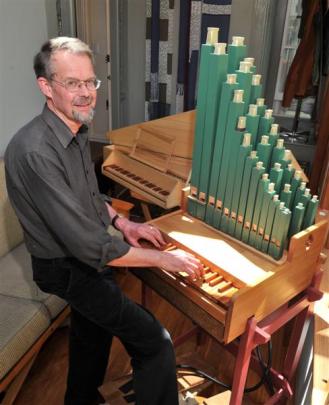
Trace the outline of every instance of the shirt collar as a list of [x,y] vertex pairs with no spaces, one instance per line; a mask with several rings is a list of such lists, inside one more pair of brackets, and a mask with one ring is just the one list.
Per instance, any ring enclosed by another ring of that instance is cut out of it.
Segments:
[[[44,120],[47,124],[52,130],[64,148],[67,148],[72,141],[75,137],[72,132],[62,119],[61,119],[52,111],[48,107],[46,103],[43,110],[41,115]],[[87,134],[88,128],[86,125],[82,125],[76,135],[78,143],[82,146],[85,144],[88,138]]]

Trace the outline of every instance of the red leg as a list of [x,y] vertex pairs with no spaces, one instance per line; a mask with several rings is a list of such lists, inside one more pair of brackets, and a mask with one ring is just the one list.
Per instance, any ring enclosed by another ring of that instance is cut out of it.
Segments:
[[242,401],[243,393],[246,381],[249,365],[250,361],[251,353],[254,347],[254,337],[256,329],[257,323],[256,318],[251,318],[248,322],[246,330],[242,336],[239,346],[238,354],[235,365],[233,380],[232,391],[229,405],[240,405]]
[[303,311],[298,314],[295,320],[285,360],[284,365],[283,373],[287,380],[291,382],[295,373],[302,351],[305,341],[309,325],[309,321],[312,314],[309,311],[309,307],[306,307]]

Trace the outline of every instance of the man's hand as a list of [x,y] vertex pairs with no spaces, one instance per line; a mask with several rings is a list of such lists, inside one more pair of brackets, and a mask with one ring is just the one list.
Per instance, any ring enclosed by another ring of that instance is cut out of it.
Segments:
[[155,247],[159,248],[166,244],[162,236],[160,231],[154,226],[143,223],[136,223],[129,220],[125,218],[120,218],[116,221],[116,225],[120,230],[129,244],[135,247],[141,247],[139,240],[142,239],[146,240],[153,244]]
[[168,252],[163,252],[164,254],[160,263],[159,266],[165,270],[171,272],[183,272],[187,273],[192,280],[200,279],[204,274],[204,269],[199,259],[191,254],[180,249],[176,249]]
[[[204,273],[204,269],[199,259],[189,253],[179,249],[171,251],[162,251],[154,249],[146,249],[135,247],[131,247],[129,251],[125,255],[115,259],[108,263],[109,266],[128,267],[158,267],[169,272],[185,272],[191,280],[195,281],[202,278]],[[144,230],[146,225],[143,226]]]

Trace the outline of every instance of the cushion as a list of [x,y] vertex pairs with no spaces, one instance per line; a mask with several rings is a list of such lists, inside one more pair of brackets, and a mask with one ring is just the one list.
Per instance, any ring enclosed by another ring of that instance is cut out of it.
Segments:
[[3,159],[0,159],[0,257],[6,253],[12,248],[16,246],[23,241],[23,231],[11,206],[8,198],[5,181],[5,176],[4,163]]
[[15,364],[20,359],[36,340],[47,328],[50,324],[49,316],[45,307],[42,303],[31,301],[24,299],[5,296],[0,294],[0,305],[1,309],[0,314],[0,378],[1,380]]
[[30,299],[44,303],[49,311],[49,315],[52,319],[57,316],[60,311],[68,304],[59,297],[50,295],[41,291],[34,282],[33,279],[30,254],[28,252],[24,243],[22,243],[2,257],[0,259],[0,294],[19,298]]

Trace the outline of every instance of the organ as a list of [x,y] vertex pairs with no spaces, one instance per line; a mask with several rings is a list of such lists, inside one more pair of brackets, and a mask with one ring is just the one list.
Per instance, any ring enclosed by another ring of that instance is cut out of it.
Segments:
[[[135,191],[164,208],[179,206],[181,209],[153,220],[153,224],[159,228],[167,242],[166,250],[180,248],[195,254],[204,265],[205,273],[203,280],[192,281],[184,274],[169,273],[162,269],[136,269],[132,271],[142,282],[170,302],[219,342],[229,344],[240,336],[253,339],[249,324],[257,325],[260,334],[254,341],[274,331],[322,295],[317,291],[322,260],[321,252],[327,232],[327,219],[321,211],[316,222],[317,198],[305,193],[307,180],[291,153],[285,149],[271,111],[267,108],[261,95],[260,75],[255,74],[255,65],[250,70],[250,61],[241,59],[246,57],[246,48],[241,37],[235,37],[227,55],[223,45],[204,44],[201,51],[197,112],[184,113],[115,131],[110,135],[114,145],[108,148],[103,166],[103,173],[131,190]],[[241,402],[243,383],[238,377],[239,384],[230,402],[235,405]],[[191,176],[189,191],[182,192],[182,188]],[[280,395],[288,397],[289,393],[283,390]],[[189,145],[194,137],[193,152]],[[294,335],[302,331],[302,326]]]

